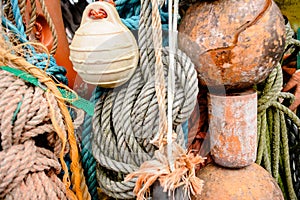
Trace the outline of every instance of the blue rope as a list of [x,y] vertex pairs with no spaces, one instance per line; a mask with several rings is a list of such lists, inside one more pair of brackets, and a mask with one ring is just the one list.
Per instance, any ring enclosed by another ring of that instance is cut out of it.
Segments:
[[25,33],[23,24],[22,19],[21,13],[19,8],[18,1],[19,0],[12,0],[10,1],[11,3],[13,14],[17,28],[21,34],[26,36]]
[[[92,122],[92,116],[86,115],[84,120],[82,136],[81,147],[81,151],[82,163],[84,170],[84,174],[86,178],[86,182],[90,193],[93,200],[98,200],[97,186],[98,186],[97,180],[96,177],[96,161],[92,154],[91,149],[91,142]],[[103,92],[98,86],[93,92],[92,96],[90,100],[91,102],[95,104],[98,100],[102,94]]]
[[[25,47],[24,48],[28,49],[31,54],[29,54],[29,53],[25,55],[25,59],[31,64],[43,70],[47,68],[46,73],[51,76],[56,80],[66,85],[68,84],[68,79],[67,81],[66,74],[67,72],[65,68],[56,64],[56,60],[50,54],[50,60],[48,55],[44,53],[36,53],[36,52],[32,45],[28,44],[23,46]],[[22,43],[27,43],[29,42],[25,33],[20,10],[18,4],[18,0],[11,0],[11,4],[13,9],[13,13],[16,25],[16,26],[11,22],[3,16],[2,17],[2,25],[12,32],[18,40]],[[47,65],[49,61],[49,65],[47,67]]]
[[[116,0],[115,2],[117,10],[123,23],[131,30],[138,30],[139,26],[140,3],[140,1],[138,0]],[[164,5],[160,10],[162,26],[162,29],[166,31],[168,30],[168,12],[167,5]]]

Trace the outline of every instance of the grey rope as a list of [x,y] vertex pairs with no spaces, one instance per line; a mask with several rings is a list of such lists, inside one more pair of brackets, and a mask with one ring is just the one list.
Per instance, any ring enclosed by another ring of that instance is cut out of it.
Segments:
[[[106,194],[115,198],[126,199],[134,198],[133,190],[135,183],[134,179],[129,182],[124,182],[125,175],[137,170],[142,163],[151,159],[156,148],[150,141],[158,131],[159,126],[157,96],[156,98],[154,73],[155,69],[155,61],[154,50],[152,46],[151,13],[150,1],[146,0],[141,2],[140,26],[139,33],[140,65],[136,70],[130,81],[123,86],[107,92],[102,95],[95,108],[95,113],[93,118],[92,145],[92,152],[98,163],[97,172],[97,179],[100,187]],[[194,108],[198,92],[198,85],[197,74],[191,61],[183,52],[177,50],[175,57],[176,90],[174,92],[174,103],[172,107],[174,131],[178,134],[177,143],[184,145],[183,134],[181,124],[188,119]],[[162,48],[162,60],[164,67],[165,77],[167,77],[169,59],[168,48]],[[165,85],[167,85],[167,78],[165,78]]]

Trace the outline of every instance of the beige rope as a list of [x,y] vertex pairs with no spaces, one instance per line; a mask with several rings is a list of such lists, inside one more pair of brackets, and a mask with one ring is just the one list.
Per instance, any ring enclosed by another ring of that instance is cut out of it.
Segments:
[[37,8],[36,5],[36,0],[30,0],[31,9],[30,12],[30,19],[27,26],[26,25],[26,30],[25,32],[27,36],[29,36],[35,24],[37,16],[36,13]]
[[18,0],[19,5],[21,14],[23,19],[24,17],[25,19],[25,14],[26,4],[26,0]]
[[164,135],[167,133],[167,124],[166,107],[166,103],[165,99],[166,95],[165,83],[163,67],[162,60],[162,38],[161,19],[158,8],[158,1],[156,0],[151,0],[152,6],[152,29],[153,33],[152,37],[153,41],[155,56],[155,88],[157,97],[159,112],[159,130],[158,132],[152,140],[155,145],[156,142],[158,147],[162,149]]
[[[61,167],[54,150],[50,143],[47,142],[47,134],[54,134],[54,129],[51,123],[49,112],[49,108],[45,100],[45,93],[40,88],[29,86],[23,81],[8,72],[0,70],[0,75],[0,103],[1,107],[0,112],[0,133],[1,137],[0,166],[0,198],[7,199],[19,199],[18,197],[27,199],[73,199],[72,196],[68,195],[65,187],[61,180],[56,176],[60,173]],[[45,146],[51,149],[42,148],[37,146]],[[45,142],[41,142],[43,136],[45,136]],[[51,98],[55,99],[54,95],[50,94]],[[58,120],[63,121],[62,115]],[[57,103],[54,107],[58,109]],[[61,126],[65,126],[62,122]],[[54,185],[53,181],[57,182]],[[30,195],[28,198],[26,195]]]
[[52,46],[53,45],[50,51],[50,54],[54,55],[57,49],[58,43],[57,33],[55,27],[55,26],[49,13],[45,4],[45,1],[43,0],[39,0],[42,10],[48,24],[52,35],[53,42]]
[[[74,126],[70,115],[65,103],[65,99],[62,96],[53,80],[47,76],[45,72],[26,62],[24,58],[11,54],[6,50],[4,48],[6,45],[2,37],[0,40],[1,47],[0,50],[0,54],[3,60],[0,63],[2,65],[8,65],[13,66],[22,70],[26,71],[34,76],[42,83],[47,87],[47,92],[45,92],[45,97],[49,105],[50,121],[61,142],[61,150],[59,153],[60,160],[64,173],[63,181],[67,189],[66,193],[69,196],[74,196],[74,198],[83,199],[90,199],[90,196],[88,192],[88,189],[85,183],[85,178],[82,172],[82,167],[80,163],[80,158],[76,141],[76,138],[74,134]],[[76,194],[76,198],[73,193],[69,188],[71,184],[69,177],[68,170],[67,166],[64,160],[64,153],[66,152],[68,144],[70,147],[71,168],[72,176],[72,185]],[[64,127],[63,128],[58,124],[61,124],[57,118],[56,119],[57,112],[60,112],[63,118]],[[54,96],[58,106],[56,109],[51,103],[51,95]],[[64,130],[66,130],[68,140],[67,139]],[[58,147],[56,144],[56,150]]]

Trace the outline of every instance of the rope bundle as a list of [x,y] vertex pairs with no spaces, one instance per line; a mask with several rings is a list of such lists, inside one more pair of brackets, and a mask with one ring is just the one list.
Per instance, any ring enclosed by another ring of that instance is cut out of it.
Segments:
[[[73,123],[65,101],[69,99],[62,98],[62,94],[56,84],[45,72],[29,63],[22,57],[9,53],[12,52],[18,52],[21,46],[10,49],[6,48],[8,44],[0,37],[0,54],[2,58],[0,65],[4,66],[8,65],[32,75],[35,81],[29,82],[40,87],[43,92],[37,93],[38,89],[33,88],[27,83],[19,89],[20,80],[16,81],[17,85],[5,91],[5,87],[10,87],[11,84],[8,78],[0,78],[4,81],[0,86],[4,88],[5,94],[0,95],[3,100],[3,105],[1,108],[5,108],[3,116],[5,117],[1,132],[1,148],[5,150],[9,146],[13,146],[8,142],[16,142],[16,144],[21,144],[28,140],[33,139],[40,148],[42,146],[52,151],[55,156],[59,158],[60,164],[63,171],[63,184],[65,187],[68,198],[75,199],[91,199],[85,183],[85,179],[81,165],[76,142],[76,137],[74,133],[74,128],[79,125],[78,121]],[[70,168],[71,174],[69,174],[69,170],[64,158],[67,152],[70,157]],[[41,97],[46,98],[43,102],[36,101]],[[5,101],[5,98],[10,98],[11,95],[14,99]],[[23,77],[21,72],[14,75]],[[16,136],[10,136],[14,131],[16,131]],[[14,105],[6,107],[5,103]],[[33,118],[33,122],[25,122]],[[13,137],[18,139],[15,141],[11,141]],[[23,132],[26,137],[22,139]],[[55,134],[49,134],[55,130]],[[60,85],[62,88],[67,86]],[[83,114],[81,118],[81,123],[83,118]],[[3,139],[10,138],[7,140]]]
[[[55,60],[52,56],[55,52],[57,47],[57,37],[54,25],[46,8],[44,0],[39,0],[44,14],[51,30],[52,35],[53,39],[53,45],[51,51],[51,56],[47,53],[39,53],[33,48],[32,43],[29,42],[27,38],[30,32],[31,32],[36,20],[36,0],[30,0],[31,16],[30,21],[25,31],[22,19],[25,18],[25,10],[26,0],[8,0],[4,6],[4,17],[2,17],[2,25],[6,28],[7,34],[11,36],[11,38],[6,38],[14,44],[21,44],[23,48],[24,52],[21,53],[19,48],[17,52],[22,54],[21,56],[25,57],[28,62],[37,67],[44,70],[50,75],[57,81],[67,85],[68,81],[66,77],[66,69],[63,67],[57,65]],[[27,45],[22,45],[25,43]]]
[[[63,147],[58,135],[51,120],[51,109],[55,110],[55,117],[59,126],[65,137],[67,137],[63,116],[59,111],[60,110],[55,96],[51,93],[46,94],[41,88],[32,86],[8,72],[0,70],[0,123],[1,145],[0,176],[1,180],[0,189],[0,198],[9,199],[74,199],[74,194],[66,190],[64,183],[58,178],[61,168],[58,158]],[[78,118],[77,124],[82,121],[83,116]],[[70,148],[66,148],[64,154],[68,152]],[[47,94],[49,98],[49,102],[47,102]]]
[[[14,23],[20,32],[20,33],[25,35],[25,37],[30,35],[35,25],[37,17],[37,1],[35,0],[30,0],[28,6],[26,5],[27,0],[8,0],[4,6],[4,14],[7,18],[9,21],[14,22]],[[53,22],[48,11],[44,0],[38,0],[39,3],[46,21],[49,26],[52,35],[53,43],[52,47],[50,51],[51,55],[55,54],[57,48],[58,40],[55,27]],[[30,14],[30,18],[28,23],[25,30],[22,19],[26,19],[25,12],[26,8]]]
[[[150,142],[159,131],[158,105],[155,87],[156,87],[154,76],[156,58],[154,52],[153,45],[149,39],[152,38],[151,23],[151,7],[149,1],[143,1],[141,7],[140,25],[139,34],[140,60],[140,65],[131,79],[128,83],[120,88],[103,93],[96,105],[93,119],[92,146],[92,152],[98,163],[97,170],[97,179],[100,186],[103,191],[111,197],[125,199],[134,198],[133,190],[136,178],[124,183],[124,176],[138,169],[141,164],[146,161],[151,159],[156,149],[156,147]],[[178,49],[175,53],[175,85],[173,109],[173,129],[178,134],[177,142],[182,145],[184,143],[181,124],[187,120],[194,108],[198,91],[198,86],[197,75],[193,65],[189,58]],[[166,78],[169,62],[168,49],[162,48],[162,61]]]
[[290,198],[288,199],[297,199],[293,187],[291,176],[289,152],[288,140],[288,136],[285,118],[287,116],[296,124],[299,129],[300,125],[300,120],[295,114],[286,107],[280,103],[280,99],[292,99],[294,95],[281,92],[282,84],[282,71],[279,63],[272,72],[266,81],[264,86],[261,91],[258,102],[258,141],[259,139],[257,157],[256,163],[262,165],[271,174],[279,184],[284,194]]

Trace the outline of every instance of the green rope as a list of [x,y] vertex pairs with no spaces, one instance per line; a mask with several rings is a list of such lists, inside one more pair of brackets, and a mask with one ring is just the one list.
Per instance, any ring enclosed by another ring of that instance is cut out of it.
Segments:
[[285,116],[287,116],[300,128],[300,120],[292,111],[282,104],[280,100],[285,99],[289,100],[293,99],[293,95],[281,92],[283,80],[281,65],[279,63],[271,73],[267,80],[264,83],[257,86],[259,95],[258,104],[258,146],[256,163],[259,164],[272,174],[274,178],[278,183],[285,196],[292,200],[297,199],[293,186],[290,164],[289,150],[287,130]]
[[[93,103],[82,98],[78,96],[74,93],[70,91],[66,90],[62,88],[58,88],[63,97],[67,101],[74,106],[85,111],[89,116],[93,116],[94,112],[94,105]],[[4,70],[11,73],[27,82],[32,84],[36,86],[42,88],[40,89],[46,90],[47,88],[39,82],[37,78],[26,72],[18,69],[6,66],[0,66],[0,70]]]
[[297,199],[293,186],[291,171],[290,164],[289,150],[288,139],[286,124],[285,117],[283,112],[280,112],[281,133],[281,137],[283,150],[283,166],[285,171],[285,175],[288,191],[288,192],[290,199]]
[[272,144],[272,174],[275,180],[278,181],[279,175],[279,165],[280,153],[278,148],[280,145],[280,136],[279,138],[280,130],[280,123],[277,119],[280,117],[279,112],[280,111],[276,110],[269,109],[269,114],[268,118],[270,118],[270,121],[273,120],[269,125],[270,125],[270,128],[273,128],[273,132],[272,133],[273,137]]

